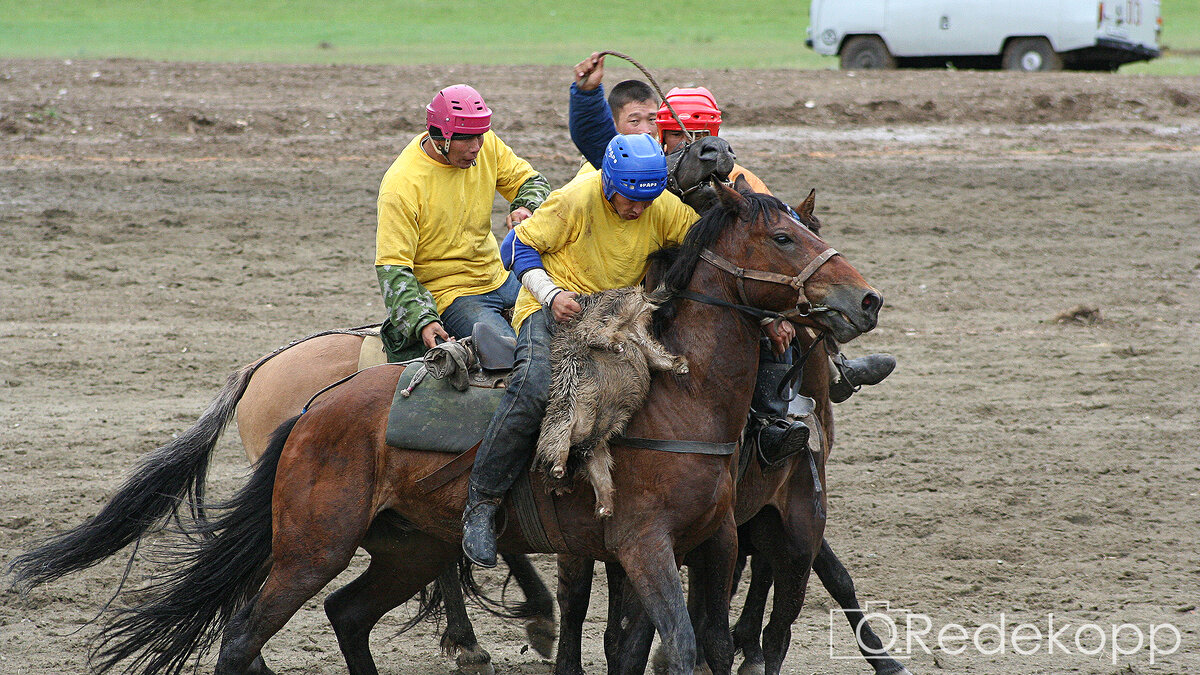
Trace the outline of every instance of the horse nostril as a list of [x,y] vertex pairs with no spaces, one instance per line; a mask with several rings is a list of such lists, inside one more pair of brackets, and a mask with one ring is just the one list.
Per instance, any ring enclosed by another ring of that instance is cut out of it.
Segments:
[[877,314],[883,303],[882,298],[878,293],[872,292],[868,292],[863,298],[861,305],[863,310],[867,313]]

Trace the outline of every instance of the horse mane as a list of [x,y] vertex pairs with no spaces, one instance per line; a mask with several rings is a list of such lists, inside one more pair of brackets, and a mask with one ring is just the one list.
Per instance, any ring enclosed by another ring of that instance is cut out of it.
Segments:
[[663,289],[667,298],[652,315],[652,333],[659,338],[675,314],[674,296],[679,292],[686,289],[700,260],[700,253],[714,244],[728,226],[743,220],[751,222],[765,215],[771,210],[787,211],[786,205],[774,196],[755,192],[742,192],[743,201],[737,206],[727,206],[719,202],[707,210],[691,228],[680,245],[663,248],[650,254],[647,259],[648,267],[646,278],[652,290]]

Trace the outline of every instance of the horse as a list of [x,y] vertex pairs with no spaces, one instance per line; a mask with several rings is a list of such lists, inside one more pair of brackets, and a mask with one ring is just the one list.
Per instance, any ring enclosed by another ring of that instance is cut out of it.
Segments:
[[[463,474],[427,495],[415,488],[416,481],[443,466],[445,456],[386,446],[383,425],[403,366],[369,368],[322,395],[303,414],[279,427],[250,479],[216,518],[188,523],[186,544],[163,551],[176,562],[101,632],[98,656],[102,671],[130,658],[146,672],[178,672],[223,634],[216,673],[264,672],[259,650],[307,600],[345,568],[358,546],[367,549],[372,561],[362,576],[326,598],[326,609],[351,673],[375,673],[366,638],[380,616],[417,593],[459,557],[460,518],[467,490]],[[692,364],[688,376],[656,374],[647,402],[631,421],[617,453],[616,483],[623,500],[612,518],[602,523],[593,518],[593,495],[579,489],[555,504],[563,539],[543,552],[571,552],[620,565],[666,645],[671,675],[691,673],[697,649],[676,564],[689,551],[704,558],[702,584],[709,588],[705,640],[716,672],[727,672],[732,664],[732,642],[728,629],[728,598],[735,560],[732,480],[728,448],[735,444],[748,412],[758,352],[758,319],[727,310],[743,288],[746,307],[770,313],[794,310],[801,295],[812,307],[827,308],[809,321],[844,342],[874,328],[882,298],[851,265],[784,213],[785,206],[771,196],[739,193],[721,186],[721,208],[711,210],[688,232],[683,253],[667,273],[688,294],[662,334],[663,343]],[[500,537],[501,551],[519,553],[535,550],[518,527],[508,527]],[[631,442],[636,437],[711,449],[713,454],[666,452]],[[741,283],[720,267],[703,261],[724,261],[755,274]],[[543,479],[532,475],[533,490],[543,489]],[[510,503],[505,516],[518,517]]]
[[[357,372],[363,363],[380,363],[384,359],[377,349],[370,353],[378,326],[364,327],[326,331],[305,337],[252,361],[230,375],[224,385],[194,425],[175,440],[155,450],[138,465],[107,506],[88,523],[50,539],[13,561],[9,569],[16,573],[17,582],[30,588],[88,567],[122,550],[162,523],[185,501],[196,515],[204,516],[196,507],[204,495],[204,469],[223,431],[236,416],[239,435],[249,461],[254,462],[266,451],[272,431],[300,412],[307,401],[323,389]],[[714,193],[708,179],[711,175],[726,176],[733,165],[733,151],[725,140],[712,137],[679,148],[668,157],[670,189],[695,208],[712,202]],[[530,644],[541,656],[550,657],[556,635],[552,596],[528,559],[518,554],[503,556],[526,600],[498,614],[523,619]],[[493,671],[488,652],[479,645],[465,611],[456,570],[448,568],[437,583],[448,619],[442,641],[443,652],[456,656],[457,669],[468,675],[490,675]]]
[[[739,571],[745,566],[748,553],[753,571],[743,610],[733,630],[735,649],[745,656],[738,675],[777,674],[790,644],[790,628],[802,605],[810,569],[816,570],[825,587],[843,609],[863,655],[879,675],[909,675],[907,669],[889,655],[861,612],[851,577],[823,536],[825,517],[825,490],[814,492],[814,487],[825,484],[824,467],[835,436],[830,398],[827,345],[822,334],[802,329],[797,338],[805,365],[800,371],[800,393],[814,399],[825,451],[813,457],[811,464],[803,453],[767,470],[751,457],[739,482],[735,511],[741,555]],[[643,671],[654,630],[632,598],[621,598],[622,575],[620,569],[609,569],[610,612],[604,644],[610,673],[630,673]],[[583,673],[579,648],[593,570],[592,560],[559,555],[559,594],[562,631],[555,667],[555,675],[575,675]],[[815,189],[794,209],[801,223],[819,235],[822,222],[815,214]],[[697,582],[689,585],[689,609],[698,634],[705,619]],[[762,627],[768,592],[774,582],[777,587],[771,621],[765,632]],[[653,265],[647,275],[647,284],[655,285],[659,270]],[[814,468],[820,483],[813,480]]]

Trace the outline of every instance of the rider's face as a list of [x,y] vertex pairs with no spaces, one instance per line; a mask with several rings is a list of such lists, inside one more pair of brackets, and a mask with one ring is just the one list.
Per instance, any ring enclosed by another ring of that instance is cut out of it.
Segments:
[[625,197],[619,193],[614,192],[612,197],[609,201],[616,213],[626,220],[634,220],[638,219],[645,209],[649,207],[653,202],[653,200],[643,201],[635,201]]
[[673,152],[678,145],[685,140],[685,135],[682,131],[674,130],[664,130],[662,134],[662,140],[664,151],[667,155]]
[[648,133],[652,136],[656,136],[657,129],[656,122],[657,106],[651,101],[632,101],[623,106],[619,111],[615,111],[614,120],[617,132],[624,135]]
[[471,167],[482,147],[483,141],[483,135],[463,136],[459,135],[450,141],[445,158],[451,165],[461,169],[465,169]]

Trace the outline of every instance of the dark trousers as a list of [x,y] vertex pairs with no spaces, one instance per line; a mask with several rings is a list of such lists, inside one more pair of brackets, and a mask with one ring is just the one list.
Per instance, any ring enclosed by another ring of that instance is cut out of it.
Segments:
[[546,406],[551,378],[550,353],[550,331],[547,322],[553,320],[543,309],[529,316],[522,324],[517,339],[514,369],[509,385],[488,427],[476,456],[470,479],[471,485],[485,496],[497,498],[505,494],[523,471],[527,469],[535,447]]

